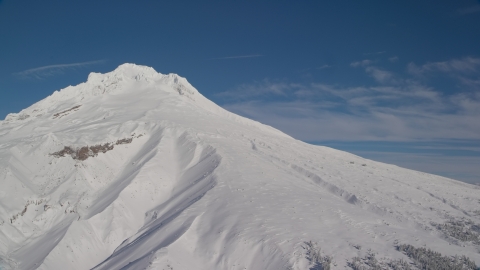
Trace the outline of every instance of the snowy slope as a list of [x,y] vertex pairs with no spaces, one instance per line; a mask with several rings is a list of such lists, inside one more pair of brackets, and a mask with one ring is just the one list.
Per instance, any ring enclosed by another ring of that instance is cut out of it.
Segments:
[[[125,64],[106,74],[91,73],[87,82],[57,92],[17,114],[10,114],[0,124],[0,269],[299,269],[321,269],[309,248],[309,241],[317,243],[322,256],[332,256],[331,269],[347,269],[354,257],[364,257],[375,253],[378,260],[411,260],[394,247],[399,244],[426,247],[447,256],[465,255],[480,265],[480,242],[475,240],[480,232],[480,187],[440,177],[376,162],[330,148],[310,145],[294,139],[270,127],[225,111],[204,97],[183,78],[173,74],[163,75],[148,67]],[[452,233],[454,226],[460,233]]]

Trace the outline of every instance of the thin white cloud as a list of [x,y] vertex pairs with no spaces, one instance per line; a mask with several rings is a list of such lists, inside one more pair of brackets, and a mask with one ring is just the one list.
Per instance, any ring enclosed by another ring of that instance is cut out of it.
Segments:
[[320,69],[327,69],[333,67],[327,64],[324,65],[317,68]]
[[480,58],[467,57],[462,59],[453,59],[448,61],[438,62],[433,62],[418,66],[418,65],[411,63],[407,66],[407,72],[419,78],[426,80],[433,76],[438,75],[442,76],[446,75],[460,83],[462,88],[464,88],[477,91],[480,90]]
[[388,58],[389,61],[393,63],[398,61],[399,59],[399,57],[395,56]]
[[480,147],[470,146],[451,146],[445,145],[437,146],[439,145],[431,146],[427,146],[415,146],[411,147],[414,149],[429,150],[460,150],[474,152],[480,152]]
[[480,5],[474,5],[469,7],[458,9],[457,12],[460,15],[464,15],[476,13],[480,12]]
[[[474,184],[475,183],[480,183],[480,167],[477,165],[480,164],[480,157],[476,156],[448,156],[436,154],[420,153],[416,152],[412,153],[388,152],[372,151],[354,151],[354,153],[363,157],[387,163],[395,164],[399,166],[411,169],[444,176]],[[458,150],[458,148],[453,149]]]
[[[274,126],[299,139],[306,141],[339,140],[371,140],[402,141],[443,139],[467,140],[480,139],[480,92],[470,90],[479,84],[479,80],[469,80],[471,87],[465,86],[459,94],[446,95],[414,77],[404,77],[359,61],[358,66],[363,66],[368,74],[376,80],[377,86],[344,87],[319,83],[308,84],[265,81],[260,83],[246,84],[218,96],[226,97],[224,107],[232,111]],[[465,61],[450,60],[444,64],[430,63],[417,67],[424,70],[450,71],[471,73],[472,67],[476,65],[475,58],[466,58]]]
[[254,54],[250,55],[245,55],[235,56],[231,56],[215,58],[210,58],[213,60],[221,60],[234,59],[251,58],[259,57],[263,57],[263,55],[257,54]]
[[371,60],[367,59],[364,60],[355,62],[353,62],[349,65],[352,67],[364,67],[369,65],[373,62]]
[[371,76],[378,82],[384,84],[386,83],[390,83],[394,81],[394,77],[393,73],[386,71],[376,67],[370,66],[369,66],[365,68],[365,71]]
[[[337,102],[329,101],[325,102],[302,100],[295,100],[287,102],[249,101],[225,104],[226,109],[273,126],[300,140],[309,141],[338,140],[358,141],[363,140],[386,141],[404,141],[442,139],[477,139],[480,132],[480,124],[477,119],[480,119],[480,112],[475,112],[471,109],[455,106],[460,112],[452,113],[445,113],[447,101],[439,106],[428,101],[416,101],[417,104],[399,106],[394,109],[377,102],[382,98],[369,97],[367,101],[359,102],[357,98],[348,99],[344,102]],[[392,100],[390,104],[403,99],[390,96]],[[480,107],[480,101],[469,101]]]
[[22,78],[32,78],[43,79],[43,78],[56,75],[61,74],[65,71],[71,69],[83,67],[92,65],[105,63],[105,60],[98,60],[94,61],[82,62],[77,63],[63,64],[49,65],[35,68],[22,71],[14,74]]
[[372,61],[368,59],[363,60],[355,62],[353,62],[349,65],[354,68],[361,67],[365,68],[366,73],[368,74],[372,77],[379,83],[385,84],[386,83],[396,83],[396,79],[394,78],[394,74],[388,71],[379,68],[374,66],[372,66]]
[[374,52],[364,53],[364,55],[378,55],[386,53],[386,51],[377,51],[379,52]]
[[262,96],[270,95],[285,96],[287,90],[297,85],[293,84],[289,84],[284,82],[272,82],[267,79],[263,80],[263,81],[252,84],[244,84],[239,86],[234,89],[217,94],[220,98],[235,100],[240,100],[254,98]]
[[468,57],[461,59],[453,59],[448,61],[438,62],[433,62],[418,66],[414,63],[410,63],[407,68],[410,73],[416,75],[421,75],[430,72],[440,72],[449,73],[453,72],[466,74],[478,72],[480,69],[480,58]]
[[459,77],[460,82],[463,84],[468,86],[472,88],[479,89],[480,89],[480,78],[474,79],[467,78],[463,77]]

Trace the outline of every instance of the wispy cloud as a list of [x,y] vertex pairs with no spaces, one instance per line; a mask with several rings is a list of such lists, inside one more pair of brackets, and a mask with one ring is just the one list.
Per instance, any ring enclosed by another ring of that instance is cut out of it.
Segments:
[[457,10],[457,14],[462,15],[464,15],[476,13],[480,12],[480,5],[475,5],[470,7],[462,8]]
[[[461,140],[470,139],[477,139],[480,132],[480,125],[477,120],[480,116],[480,112],[475,112],[473,108],[469,108],[460,102],[449,106],[447,104],[453,101],[448,99],[436,102],[434,98],[430,99],[418,97],[418,93],[410,93],[410,97],[385,94],[374,89],[367,89],[367,96],[360,96],[343,99],[338,98],[342,93],[337,95],[337,99],[333,98],[322,103],[318,97],[310,100],[300,99],[289,101],[274,101],[256,100],[223,104],[226,109],[276,127],[297,138],[306,141],[341,140],[410,141],[414,140],[449,139]],[[480,101],[469,99],[469,103],[480,106]],[[385,102],[391,105],[401,102],[405,104],[389,107]],[[412,100],[414,104],[406,104],[404,100]],[[457,110],[459,112],[448,112]]]
[[419,66],[411,62],[407,67],[408,72],[418,78],[426,80],[440,76],[447,76],[456,80],[460,85],[463,88],[477,91],[480,90],[480,58],[468,57],[461,59],[453,59],[448,61],[427,63]]
[[370,159],[393,164],[410,169],[422,171],[464,181],[470,183],[480,183],[480,167],[477,165],[480,164],[480,156],[453,156],[437,154],[431,154],[418,152],[412,153],[407,153],[388,151],[354,151],[354,153]]
[[[368,75],[375,79],[377,85],[371,86],[345,87],[321,83],[293,83],[265,80],[259,83],[245,84],[220,94],[219,98],[224,98],[224,108],[276,127],[297,138],[306,141],[341,140],[381,140],[388,141],[443,140],[464,140],[479,139],[480,129],[480,92],[470,90],[478,84],[480,80],[470,80],[471,87],[466,86],[455,94],[445,94],[422,80],[418,80],[407,73],[402,75],[372,66],[369,60],[353,65],[363,67]],[[444,64],[430,63],[417,67],[423,70],[451,70],[471,73],[471,65],[476,66],[476,61],[473,57],[463,61],[449,60]]]
[[364,53],[364,55],[378,55],[386,53],[386,51],[377,51],[379,52],[374,52]]
[[52,76],[64,73],[67,70],[93,65],[105,63],[105,60],[97,60],[95,61],[81,62],[77,63],[63,64],[49,65],[35,68],[22,71],[13,74],[22,78],[32,78],[41,79]]
[[320,69],[327,69],[333,67],[330,65],[327,64],[323,65],[317,68]]
[[423,65],[419,66],[411,62],[408,66],[408,70],[411,74],[416,75],[422,75],[429,72],[438,72],[438,71],[447,73],[451,72],[464,73],[477,73],[480,69],[480,58],[468,57],[461,59],[453,59],[448,61],[427,63]]
[[362,67],[367,66],[373,63],[371,60],[367,59],[364,60],[355,62],[353,62],[349,65],[352,67]]
[[396,83],[396,80],[394,79],[394,75],[393,73],[371,65],[374,63],[370,60],[369,59],[365,59],[365,60],[354,62],[351,63],[350,66],[355,68],[359,67],[363,67],[364,68],[366,73],[370,75],[376,81],[379,83],[383,84],[388,83]]
[[395,82],[393,73],[376,67],[370,66],[369,66],[365,68],[365,71],[371,76],[379,83],[385,84],[386,83],[391,83]]
[[213,60],[221,60],[234,59],[251,58],[259,57],[263,57],[263,55],[257,54],[254,54],[250,55],[245,55],[235,56],[231,56],[215,58],[210,58]]
[[286,96],[286,91],[292,88],[296,87],[295,84],[291,84],[283,82],[272,82],[265,78],[262,82],[256,82],[252,84],[244,84],[239,86],[234,89],[216,94],[220,97],[229,100],[239,100],[250,99],[265,96],[273,96],[271,95],[280,96]]
[[395,56],[388,58],[389,61],[393,63],[398,61],[399,59],[399,57]]

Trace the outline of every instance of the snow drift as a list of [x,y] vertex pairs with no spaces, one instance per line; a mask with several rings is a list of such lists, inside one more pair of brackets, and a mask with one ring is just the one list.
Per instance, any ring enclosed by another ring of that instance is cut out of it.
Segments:
[[[411,253],[418,253],[420,248],[441,253],[442,258],[453,261],[455,255],[468,257],[469,262],[480,263],[480,188],[445,178],[376,162],[330,148],[310,145],[294,139],[273,128],[225,111],[204,97],[183,78],[175,74],[163,75],[148,67],[125,63],[109,74],[89,74],[87,82],[66,88],[16,114],[9,114],[0,124],[0,269],[283,269],[343,269],[350,267],[373,267],[372,261],[387,269],[396,263],[415,269],[419,264]],[[467,260],[456,259],[467,268]]]

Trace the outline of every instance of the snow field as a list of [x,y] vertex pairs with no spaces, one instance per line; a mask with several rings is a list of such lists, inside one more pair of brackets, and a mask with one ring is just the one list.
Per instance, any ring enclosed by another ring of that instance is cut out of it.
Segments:
[[[347,153],[298,141],[270,127],[229,113],[205,98],[183,78],[173,74],[162,75],[147,67],[126,64],[111,73],[90,75],[86,83],[64,89],[18,113],[9,115],[0,125],[0,267],[8,269],[297,269],[310,269],[313,265],[306,252],[305,243],[315,241],[325,256],[332,256],[332,269],[344,269],[352,258],[365,256],[370,250],[380,257],[409,260],[394,248],[396,244],[409,244],[419,247],[425,246],[446,255],[466,255],[480,264],[479,246],[472,242],[457,241],[435,228],[432,223],[442,224],[451,219],[468,220],[480,225],[479,211],[480,197],[479,188],[465,183],[372,161]],[[67,146],[73,149],[107,144],[113,145],[113,149],[96,154],[92,153],[83,161],[68,155],[58,157],[51,155]],[[128,143],[114,144],[119,141],[131,139]]]

